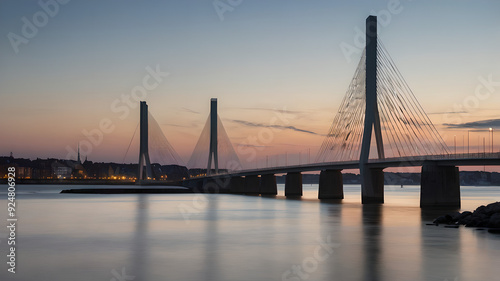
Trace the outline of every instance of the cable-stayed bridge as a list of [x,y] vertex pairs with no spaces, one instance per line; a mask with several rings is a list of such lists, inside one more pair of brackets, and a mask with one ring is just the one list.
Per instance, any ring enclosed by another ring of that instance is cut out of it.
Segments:
[[[181,184],[205,190],[221,190],[234,193],[277,194],[276,174],[286,174],[285,196],[302,196],[302,172],[320,171],[319,199],[343,199],[342,169],[359,169],[362,180],[362,203],[384,203],[384,181],[383,168],[422,166],[421,185],[421,207],[432,206],[460,206],[460,187],[458,166],[471,166],[500,165],[499,153],[451,154],[439,133],[421,106],[382,43],[377,37],[377,20],[375,16],[369,16],[366,20],[366,46],[344,98],[328,132],[313,163],[280,166],[250,169],[243,169],[217,112],[217,99],[211,99],[211,111],[187,166],[191,169],[199,169],[201,175],[187,180]],[[171,163],[180,164],[180,159],[161,132],[161,128],[148,124],[147,104],[141,102],[139,182],[144,182],[152,178],[149,156],[149,147],[151,143],[149,128],[154,128],[162,136],[156,140]]]

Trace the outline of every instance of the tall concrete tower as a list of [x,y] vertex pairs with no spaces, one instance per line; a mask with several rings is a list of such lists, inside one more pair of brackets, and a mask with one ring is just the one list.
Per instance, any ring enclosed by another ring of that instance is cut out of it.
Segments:
[[148,142],[149,142],[148,137],[148,106],[145,101],[141,101],[140,104],[140,145],[139,162],[138,181],[143,180],[152,179],[152,172],[149,155]]
[[365,80],[366,100],[366,105],[364,127],[360,157],[360,171],[362,178],[362,199],[363,203],[383,203],[383,173],[382,169],[370,169],[367,167],[370,151],[370,146],[372,138],[372,132],[374,129],[378,156],[379,159],[385,159],[377,100],[377,16],[369,16],[366,20],[366,76]]
[[218,137],[217,122],[218,118],[217,117],[217,98],[212,98],[210,105],[210,140],[209,155],[207,169],[207,174],[211,174],[212,158],[214,161],[215,173],[218,173]]

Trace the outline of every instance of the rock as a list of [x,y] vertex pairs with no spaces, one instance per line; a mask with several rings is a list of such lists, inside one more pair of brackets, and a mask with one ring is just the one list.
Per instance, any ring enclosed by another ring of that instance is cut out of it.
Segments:
[[489,216],[483,213],[478,213],[480,214],[474,214],[471,216],[476,217],[482,220],[488,220],[489,217],[487,217]]
[[482,222],[482,219],[480,217],[476,216],[471,216],[471,218],[469,222],[464,226],[469,227],[479,227],[481,222]]
[[489,219],[488,227],[495,228],[500,228],[500,212],[492,215]]
[[486,206],[483,205],[479,207],[472,213],[475,214],[484,214],[486,209]]
[[464,225],[467,227],[487,227],[491,229],[500,229],[500,202],[490,203],[486,206],[483,205],[477,208],[473,212],[465,211],[461,213],[457,212],[451,213],[444,216],[439,217],[433,222],[436,224],[446,224],[451,225],[455,224],[460,225]]
[[459,215],[456,220],[457,220],[457,221],[465,218],[473,214],[472,213],[472,212],[469,211],[465,211]]
[[488,227],[489,223],[489,219],[487,218],[482,218],[484,219],[480,219],[478,224],[477,227]]
[[493,229],[489,229],[488,232],[491,233],[500,234],[500,228],[491,228]]
[[462,225],[466,225],[470,223],[472,221],[473,217],[470,213],[469,215],[461,218],[457,221],[457,223]]
[[500,202],[494,202],[496,203],[492,203],[486,206],[485,211],[486,214],[490,216],[496,213],[500,213]]
[[453,217],[448,214],[446,216],[445,214],[446,221],[447,219],[447,224],[452,224],[454,222]]
[[442,224],[447,223],[448,220],[447,219],[445,216],[441,216],[437,218],[432,222],[435,224]]
[[456,222],[460,216],[462,214],[459,212],[455,212],[450,214],[449,215],[454,223],[455,222]]

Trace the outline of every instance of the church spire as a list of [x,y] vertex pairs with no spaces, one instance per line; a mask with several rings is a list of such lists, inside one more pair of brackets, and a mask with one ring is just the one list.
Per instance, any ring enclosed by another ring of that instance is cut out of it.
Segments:
[[79,142],[78,145],[78,156],[77,161],[80,165],[81,164],[80,153]]

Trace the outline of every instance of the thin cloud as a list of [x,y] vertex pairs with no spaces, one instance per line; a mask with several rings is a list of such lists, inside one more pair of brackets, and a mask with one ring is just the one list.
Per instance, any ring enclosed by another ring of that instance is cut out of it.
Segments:
[[274,145],[279,146],[285,146],[300,147],[305,148],[316,147],[320,147],[317,145],[303,145],[299,144],[283,143],[278,143]]
[[270,125],[258,123],[255,123],[242,120],[229,120],[229,121],[240,124],[245,126],[252,127],[268,128],[281,129],[290,130],[315,135],[322,135],[315,132],[303,129],[297,128],[294,126],[274,125]]
[[449,128],[453,129],[462,128],[484,129],[491,128],[500,127],[500,119],[489,119],[485,120],[482,120],[473,122],[469,122],[456,124],[446,124],[448,123],[442,124]]
[[200,114],[200,112],[187,108],[183,107],[181,109],[184,111],[189,113]]
[[427,113],[427,115],[431,115],[446,114],[461,114],[468,113],[468,111],[462,110],[458,111],[454,111],[440,112],[433,112]]
[[168,123],[164,123],[161,125],[173,127],[190,128],[194,128],[198,127],[198,125],[194,123],[193,123],[189,125],[183,125]]
[[244,147],[261,148],[266,148],[271,147],[273,146],[263,145],[254,145],[242,143],[234,143],[233,145],[236,147]]
[[308,112],[302,111],[297,111],[284,109],[268,108],[249,107],[245,107],[247,108],[235,108],[233,109],[242,110],[250,110],[265,111],[276,112],[280,113],[293,114],[303,114]]

